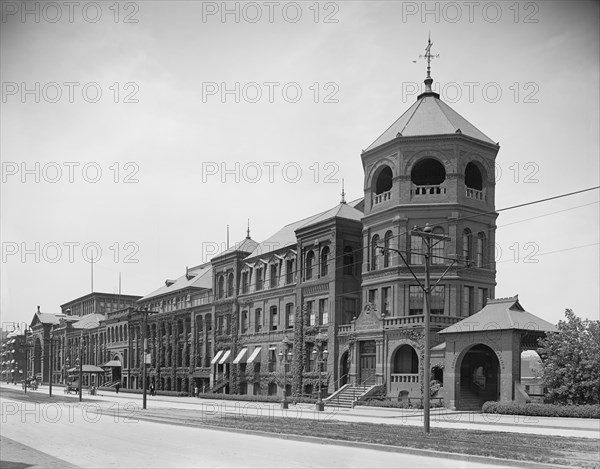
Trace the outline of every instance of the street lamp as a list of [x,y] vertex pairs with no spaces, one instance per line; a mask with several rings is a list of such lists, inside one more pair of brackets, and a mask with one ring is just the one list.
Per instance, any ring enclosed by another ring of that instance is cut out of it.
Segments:
[[63,384],[66,386],[68,386],[67,379],[67,375],[70,364],[70,360],[69,357],[65,357],[65,362],[63,366]]
[[149,312],[149,307],[145,306],[143,313],[143,324],[142,328],[143,346],[142,367],[142,371],[143,403],[142,408],[145,409],[147,408],[147,374],[146,359],[148,352],[146,332],[147,324],[147,316]]
[[78,357],[79,365],[79,381],[78,385],[79,397],[79,402],[83,401],[82,400],[82,375],[83,377],[82,368],[82,356],[83,334],[83,330],[79,339],[79,359]]
[[322,400],[321,378],[322,368],[322,363],[327,361],[328,353],[327,349],[325,349],[326,337],[320,334],[315,338],[315,345],[311,353],[314,360],[317,365],[318,371],[318,399],[316,403],[316,411],[324,411],[324,404]]
[[283,395],[283,399],[281,405],[281,409],[288,409],[287,392],[287,365],[291,362],[293,354],[291,348],[292,343],[286,335],[281,342],[282,346],[279,353],[280,360],[283,367],[284,377]]

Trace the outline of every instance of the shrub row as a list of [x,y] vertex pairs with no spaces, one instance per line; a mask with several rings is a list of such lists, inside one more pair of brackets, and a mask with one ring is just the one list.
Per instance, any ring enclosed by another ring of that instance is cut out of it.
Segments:
[[485,413],[534,416],[549,417],[595,418],[600,419],[600,405],[559,405],[553,404],[531,403],[523,404],[512,402],[498,402],[488,401],[483,405],[482,410]]
[[[412,402],[401,401],[389,399],[365,399],[367,400],[357,401],[355,405],[364,406],[391,408],[423,409],[423,406],[419,399]],[[430,408],[443,407],[443,401],[440,399],[432,399],[430,402]]]
[[[222,394],[220,393],[200,393],[198,397],[204,399],[227,400],[258,402],[263,402],[278,403],[282,401],[282,397],[278,396],[250,395]],[[317,399],[303,397],[299,398],[287,397],[289,403],[315,403]]]

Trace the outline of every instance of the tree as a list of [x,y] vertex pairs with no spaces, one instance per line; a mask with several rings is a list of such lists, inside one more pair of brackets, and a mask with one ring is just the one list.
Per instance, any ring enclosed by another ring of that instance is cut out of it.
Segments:
[[542,360],[542,385],[547,388],[546,398],[551,402],[559,404],[600,404],[600,321],[581,320],[571,309],[565,311],[566,320],[559,321],[558,332],[548,334],[546,338],[540,339],[538,352]]

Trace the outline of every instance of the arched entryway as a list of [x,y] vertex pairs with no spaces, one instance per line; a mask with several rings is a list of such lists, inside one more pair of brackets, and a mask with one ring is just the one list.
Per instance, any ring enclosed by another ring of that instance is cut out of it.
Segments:
[[339,387],[343,386],[349,382],[350,365],[349,352],[347,351],[342,354],[340,361],[340,380]]
[[480,410],[484,402],[489,401],[498,401],[500,396],[499,389],[499,361],[496,354],[489,346],[482,344],[477,344],[468,349],[456,366],[459,379],[456,385],[456,408],[459,410]]

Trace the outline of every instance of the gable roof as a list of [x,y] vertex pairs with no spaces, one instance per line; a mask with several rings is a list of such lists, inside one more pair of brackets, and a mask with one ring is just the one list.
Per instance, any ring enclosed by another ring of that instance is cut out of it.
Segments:
[[72,325],[74,329],[91,329],[95,328],[99,326],[101,321],[105,319],[105,315],[97,313],[92,313],[87,315],[80,317],[78,321],[74,322]]
[[416,102],[395,121],[392,125],[369,146],[366,152],[397,138],[399,133],[403,137],[453,134],[460,133],[488,143],[495,144],[492,140],[449,106],[439,99],[437,93],[429,92],[419,96]]
[[235,245],[214,257],[211,259],[215,259],[234,252],[238,251],[243,252],[250,253],[260,244],[249,237],[247,237],[240,242],[233,244]]
[[170,285],[164,285],[156,290],[142,297],[139,301],[142,301],[159,296],[174,293],[174,292],[188,288],[197,288],[212,289],[212,266],[209,262],[201,265],[188,269],[187,273],[178,278]]
[[475,314],[458,322],[439,332],[441,334],[482,331],[499,330],[519,330],[543,332],[554,332],[558,330],[554,325],[524,310],[518,300],[518,295],[513,297],[488,300],[487,304],[482,310]]
[[364,215],[361,211],[354,208],[351,204],[359,205],[362,199],[358,199],[350,204],[341,203],[330,209],[292,223],[286,225],[270,237],[258,244],[254,250],[245,258],[248,259],[275,251],[285,247],[295,246],[297,243],[296,230],[334,218],[343,218],[353,220],[360,221]]

